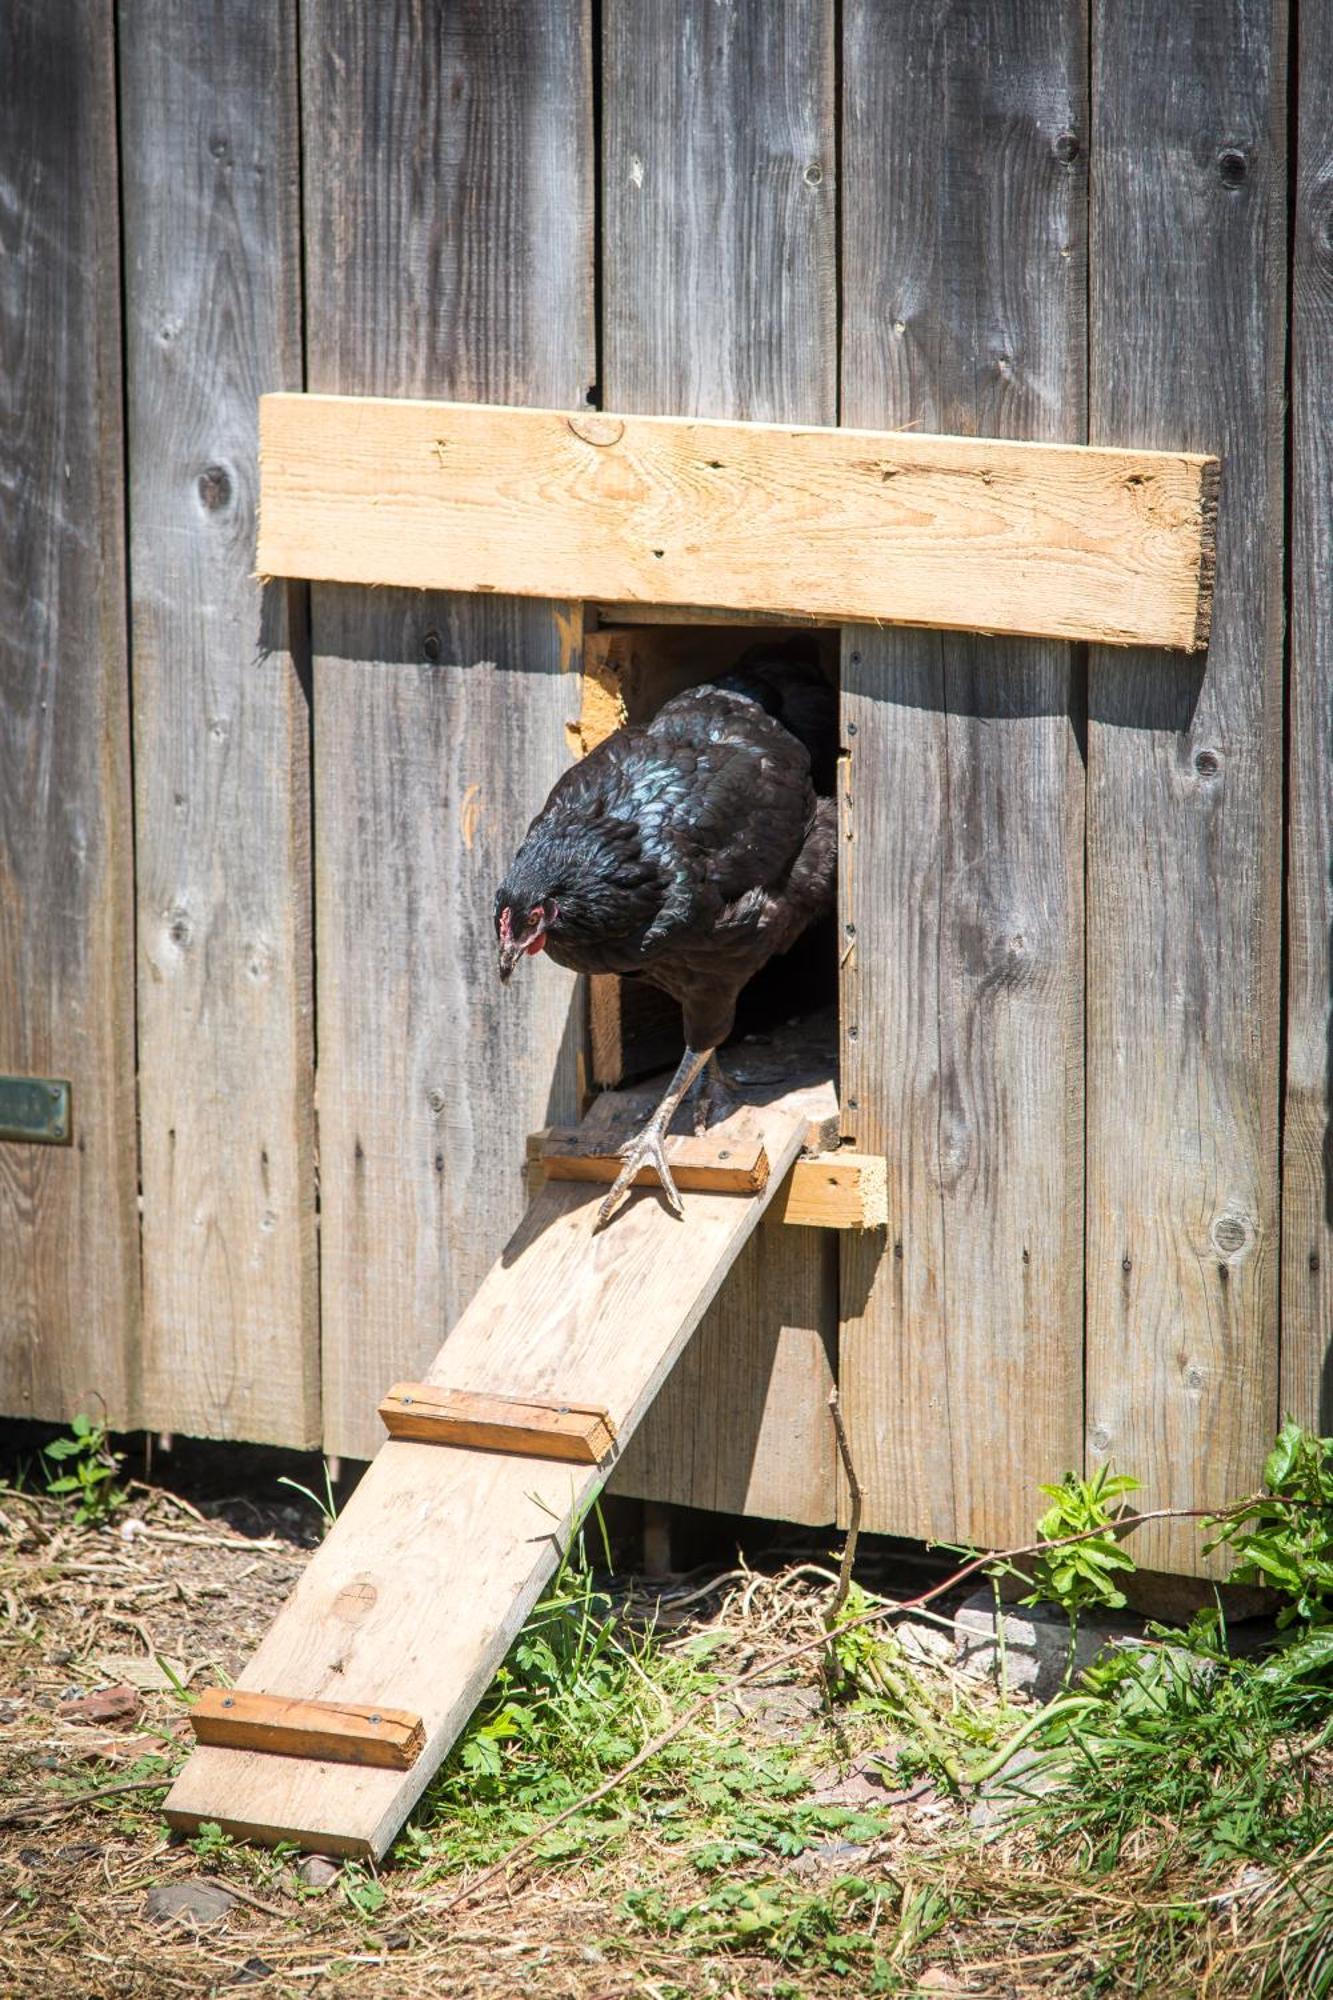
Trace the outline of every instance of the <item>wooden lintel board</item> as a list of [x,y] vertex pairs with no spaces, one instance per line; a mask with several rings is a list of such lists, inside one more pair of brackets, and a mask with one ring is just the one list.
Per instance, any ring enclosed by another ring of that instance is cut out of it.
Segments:
[[[574,1525],[603,1483],[607,1469],[392,1441],[384,1445],[237,1682],[238,1688],[309,1700],[387,1703],[423,1716],[427,1746],[410,1771],[397,1773],[202,1745],[193,1750],[165,1804],[169,1824],[189,1831],[210,1820],[235,1836],[273,1843],[284,1838],[327,1853],[381,1857],[463,1726],[557,1562]],[[679,1221],[652,1190],[637,1192],[609,1228],[593,1231],[601,1191],[574,1183],[547,1183],[447,1339],[425,1380],[505,1396],[570,1399],[606,1408],[622,1445],[635,1428],[805,1141],[815,1092],[796,1086],[755,1109],[773,1173],[765,1189],[744,1200],[728,1194],[691,1194]]]
[[614,1449],[615,1431],[607,1412],[599,1406],[577,1405],[554,1399],[513,1399],[424,1383],[397,1383],[378,1406],[389,1437],[442,1446],[489,1450],[587,1464],[600,1463]]
[[477,404],[281,393],[261,399],[261,502],[258,567],[262,575],[555,598],[698,605],[820,617],[833,622],[891,623],[1199,650],[1208,643],[1218,463],[1203,455],[810,426],[536,410]]
[[211,1688],[204,1690],[188,1716],[198,1743],[236,1750],[264,1750],[267,1754],[333,1761],[403,1771],[410,1769],[425,1746],[421,1717],[413,1712],[371,1704],[302,1700],[238,1689]]

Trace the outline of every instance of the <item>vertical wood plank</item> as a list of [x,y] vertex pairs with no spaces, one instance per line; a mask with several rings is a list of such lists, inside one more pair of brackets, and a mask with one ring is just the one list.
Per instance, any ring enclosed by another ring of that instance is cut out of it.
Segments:
[[[844,630],[843,1093],[845,1132],[890,1161],[890,1230],[842,1243],[841,1393],[871,1528],[934,1538],[1013,1542],[1030,1527],[1037,1483],[1081,1462],[1082,770],[1074,724],[1079,686],[1068,646],[850,627]],[[842,417],[846,423],[1081,441],[1085,420],[1086,37],[1082,9],[1063,0],[967,0],[967,4],[849,1],[844,12]]]
[[[836,251],[833,0],[786,0],[760,7],[743,0],[687,0],[661,7],[608,0],[604,11],[603,282],[605,404],[617,409],[765,421],[836,422]],[[834,1440],[825,1409],[835,1342],[828,1242],[778,1225],[757,1232],[655,1403],[616,1474],[616,1489],[659,1499],[815,1521],[831,1520],[835,1511]]]
[[1281,1409],[1326,1435],[1333,1429],[1333,1379],[1330,1362],[1333,1321],[1333,595],[1333,532],[1328,497],[1333,487],[1333,106],[1326,82],[1333,68],[1333,13],[1313,6],[1300,11],[1294,229],[1292,233],[1290,651],[1286,1100],[1282,1188]]
[[122,1426],[136,1422],[138,1293],[129,742],[123,536],[124,503],[113,10],[108,0],[14,0],[0,12],[0,74],[5,78],[5,115],[0,128],[0,487],[4,553],[0,566],[0,1071],[63,1077],[73,1082],[73,1144],[64,1148],[0,1143],[0,1407],[8,1414],[63,1419],[80,1407]]
[[319,1442],[310,934],[308,722],[281,586],[254,582],[257,397],[267,390],[302,386],[295,0],[214,0],[188,8],[147,0],[120,15],[135,732],[146,1423],[185,1432],[304,1446]]
[[[1090,429],[1093,443],[1206,447],[1224,458],[1211,647],[1201,670],[1151,653],[1093,652],[1089,666],[1087,1391],[1090,1453],[1144,1477],[1147,1505],[1217,1505],[1254,1484],[1276,1417],[1278,998],[1282,789],[1282,381],[1285,304],[1285,11],[1281,0],[1224,0],[1165,12],[1148,0],[1096,0],[1094,18]],[[1135,1552],[1152,1568],[1187,1571],[1199,1563],[1194,1526],[1159,1524]]]
[[[370,1456],[381,1439],[374,1405],[386,1384],[423,1367],[521,1216],[525,1134],[575,1117],[579,1033],[573,980],[547,964],[501,991],[490,924],[494,892],[521,834],[566,760],[564,723],[576,719],[578,619],[571,607],[320,589],[312,592],[325,1445],[334,1452]],[[309,387],[320,390],[578,406],[594,380],[590,48],[584,0],[532,8],[514,0],[393,0],[369,9],[347,0],[306,0],[302,16]]]

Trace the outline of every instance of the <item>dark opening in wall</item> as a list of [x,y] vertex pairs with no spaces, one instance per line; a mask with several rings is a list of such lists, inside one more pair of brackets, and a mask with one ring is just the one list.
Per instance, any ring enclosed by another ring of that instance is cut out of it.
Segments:
[[[596,612],[589,606],[584,643],[584,699],[577,747],[584,752],[622,723],[648,721],[671,697],[731,670],[757,642],[797,647],[818,666],[836,690],[838,679],[839,635],[836,628],[738,621],[706,622],[690,614],[608,607]],[[678,1004],[641,979],[624,980],[608,976],[590,980],[590,1033],[593,1081],[612,1086],[675,1064],[684,1045]],[[832,913],[804,934],[790,953],[770,961],[742,992],[732,1042],[837,1005],[838,965],[836,914]],[[832,786],[833,772],[820,773],[821,789]]]

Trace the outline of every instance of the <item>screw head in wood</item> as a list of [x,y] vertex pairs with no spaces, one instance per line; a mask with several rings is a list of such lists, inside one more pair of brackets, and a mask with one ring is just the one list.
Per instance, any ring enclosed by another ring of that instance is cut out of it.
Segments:
[[235,1705],[232,1696],[225,1696],[221,1704],[225,1708],[229,1708]]
[[374,1713],[369,1716],[368,1720],[371,1725],[377,1725],[381,1723],[383,1717],[378,1713]]

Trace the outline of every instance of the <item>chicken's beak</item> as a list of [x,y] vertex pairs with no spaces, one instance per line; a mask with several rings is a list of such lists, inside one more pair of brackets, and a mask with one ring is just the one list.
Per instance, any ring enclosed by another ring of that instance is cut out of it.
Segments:
[[517,938],[502,936],[499,948],[499,975],[502,984],[507,984],[519,959],[526,955],[534,955],[545,948],[546,925],[543,920]]

